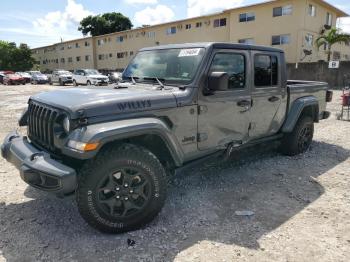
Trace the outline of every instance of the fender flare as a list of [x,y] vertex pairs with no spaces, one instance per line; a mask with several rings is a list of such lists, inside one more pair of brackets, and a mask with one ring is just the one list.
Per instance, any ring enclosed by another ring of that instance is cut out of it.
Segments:
[[316,119],[313,120],[316,122],[318,121],[318,114],[319,106],[317,98],[313,96],[305,96],[307,97],[302,97],[295,100],[292,104],[290,110],[286,113],[288,114],[286,119],[282,127],[282,132],[286,133],[291,132],[293,131],[294,127],[298,120],[301,114],[304,109],[311,106],[312,107],[317,111],[315,113]]
[[65,147],[61,150],[66,154],[79,159],[88,159],[94,157],[98,152],[102,146],[110,142],[122,139],[130,138],[143,135],[153,134],[158,136],[163,140],[173,159],[176,166],[181,166],[184,160],[184,154],[178,141],[169,128],[164,122],[157,118],[139,118],[135,119],[120,120],[104,123],[93,124],[75,130],[69,135],[69,139],[81,142],[88,143],[99,142],[99,146],[96,150],[88,152],[80,152],[72,150],[71,148]]

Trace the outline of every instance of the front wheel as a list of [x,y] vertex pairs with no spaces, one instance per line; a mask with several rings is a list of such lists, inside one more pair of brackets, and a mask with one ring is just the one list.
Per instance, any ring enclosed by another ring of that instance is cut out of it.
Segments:
[[314,128],[313,118],[306,116],[300,118],[296,124],[292,132],[286,134],[282,141],[280,149],[283,154],[291,156],[303,153],[310,147],[313,138]]
[[91,83],[89,79],[87,82],[88,87],[89,86],[91,86]]
[[78,85],[76,81],[77,80],[73,80],[73,86],[78,86]]
[[95,159],[85,164],[80,173],[78,186],[76,194],[79,212],[89,225],[103,232],[112,233],[119,233],[137,229],[152,221],[155,216],[160,212],[164,204],[166,196],[166,174],[164,168],[154,154],[142,147],[127,144],[120,147],[105,150],[98,155]]

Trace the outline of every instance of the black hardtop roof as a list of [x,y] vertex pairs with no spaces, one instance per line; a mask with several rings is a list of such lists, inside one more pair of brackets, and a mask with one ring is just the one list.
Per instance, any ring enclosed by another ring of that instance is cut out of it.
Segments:
[[266,46],[252,45],[224,42],[196,42],[198,43],[193,43],[173,44],[156,46],[143,48],[139,50],[141,51],[158,50],[162,49],[181,48],[207,48],[211,47],[219,49],[234,49],[255,50],[260,51],[277,52],[284,53],[284,51],[280,49]]

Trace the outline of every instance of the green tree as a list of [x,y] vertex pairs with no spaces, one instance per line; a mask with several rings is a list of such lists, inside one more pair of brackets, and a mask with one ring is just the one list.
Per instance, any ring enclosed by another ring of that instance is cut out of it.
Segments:
[[80,22],[80,26],[78,28],[79,31],[82,31],[83,35],[87,35],[89,32],[92,36],[96,36],[111,33],[127,30],[131,29],[133,25],[132,24],[129,18],[120,13],[113,12],[111,13],[107,13],[100,15],[93,16],[89,16],[85,18]]
[[318,49],[322,46],[325,45],[327,48],[327,60],[329,63],[331,56],[332,51],[332,46],[337,43],[342,43],[349,44],[350,42],[350,35],[345,33],[343,33],[338,29],[334,28],[330,28],[332,29],[325,31],[322,35],[317,38],[315,42]]
[[33,66],[35,62],[31,55],[32,55],[31,51],[27,45],[25,44],[20,44],[18,48],[15,43],[11,42],[11,43],[4,41],[0,41],[0,69],[5,70],[19,71],[23,71],[30,70]]

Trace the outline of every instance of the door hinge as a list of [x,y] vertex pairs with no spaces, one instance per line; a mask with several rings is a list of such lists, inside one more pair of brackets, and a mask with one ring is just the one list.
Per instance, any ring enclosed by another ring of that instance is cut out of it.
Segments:
[[202,114],[206,112],[207,112],[207,106],[202,105],[198,105],[197,110],[198,115]]
[[208,138],[207,134],[205,133],[198,133],[197,136],[197,142],[202,142],[207,140]]

